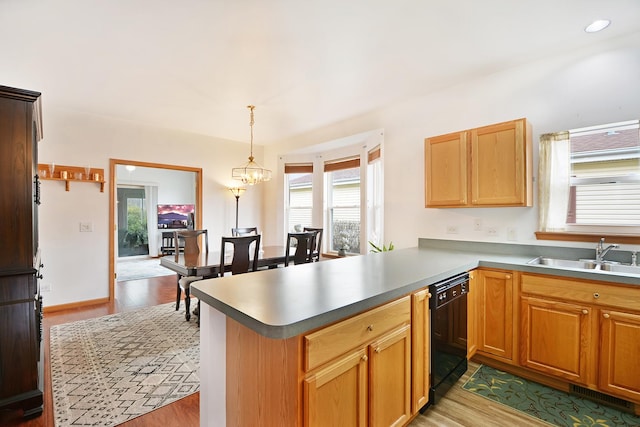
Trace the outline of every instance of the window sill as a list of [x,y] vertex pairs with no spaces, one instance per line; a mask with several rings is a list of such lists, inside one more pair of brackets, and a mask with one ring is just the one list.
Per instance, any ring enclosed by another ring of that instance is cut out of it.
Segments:
[[566,241],[583,242],[597,242],[604,237],[607,241],[622,244],[640,244],[640,235],[629,235],[619,234],[601,233],[597,234],[593,233],[579,233],[557,232],[535,232],[536,238],[538,240]]

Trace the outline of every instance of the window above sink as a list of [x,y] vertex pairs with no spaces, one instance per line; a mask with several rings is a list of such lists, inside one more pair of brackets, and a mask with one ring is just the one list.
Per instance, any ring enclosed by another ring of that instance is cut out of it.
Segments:
[[[595,241],[591,233],[614,238],[620,242],[619,236],[632,236],[636,238],[624,243],[640,243],[640,128],[638,119],[629,121],[540,135],[539,218],[540,230],[536,234],[539,239]],[[567,234],[561,238],[550,238],[548,233]],[[587,235],[587,238],[576,239],[571,237],[577,234]]]

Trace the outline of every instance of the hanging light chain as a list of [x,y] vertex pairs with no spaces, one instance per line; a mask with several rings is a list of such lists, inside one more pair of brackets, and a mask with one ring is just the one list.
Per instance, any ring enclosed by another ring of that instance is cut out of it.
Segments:
[[246,107],[250,109],[250,155],[249,160],[252,161],[254,160],[253,153],[253,135],[254,115],[254,111],[255,107],[254,105],[250,105]]

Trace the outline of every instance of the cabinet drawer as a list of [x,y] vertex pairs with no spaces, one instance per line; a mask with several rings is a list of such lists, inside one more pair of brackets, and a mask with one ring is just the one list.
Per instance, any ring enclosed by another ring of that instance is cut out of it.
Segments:
[[599,282],[544,276],[523,274],[521,277],[521,289],[522,293],[546,297],[550,297],[570,301],[636,310],[640,307],[640,286],[631,287],[623,285],[612,285]]
[[401,324],[410,322],[410,298],[408,296],[376,308],[310,334],[304,337],[305,355],[305,371],[309,371],[344,353],[349,350],[373,340],[381,334]]

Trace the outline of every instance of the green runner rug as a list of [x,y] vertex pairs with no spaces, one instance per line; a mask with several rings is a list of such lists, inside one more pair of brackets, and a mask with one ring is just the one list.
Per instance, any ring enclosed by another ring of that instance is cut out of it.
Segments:
[[578,427],[595,426],[599,427],[628,426],[640,426],[640,417],[606,406],[602,405],[581,397],[571,395],[561,391],[482,365],[469,379],[462,387],[467,390],[520,411],[556,426]]

